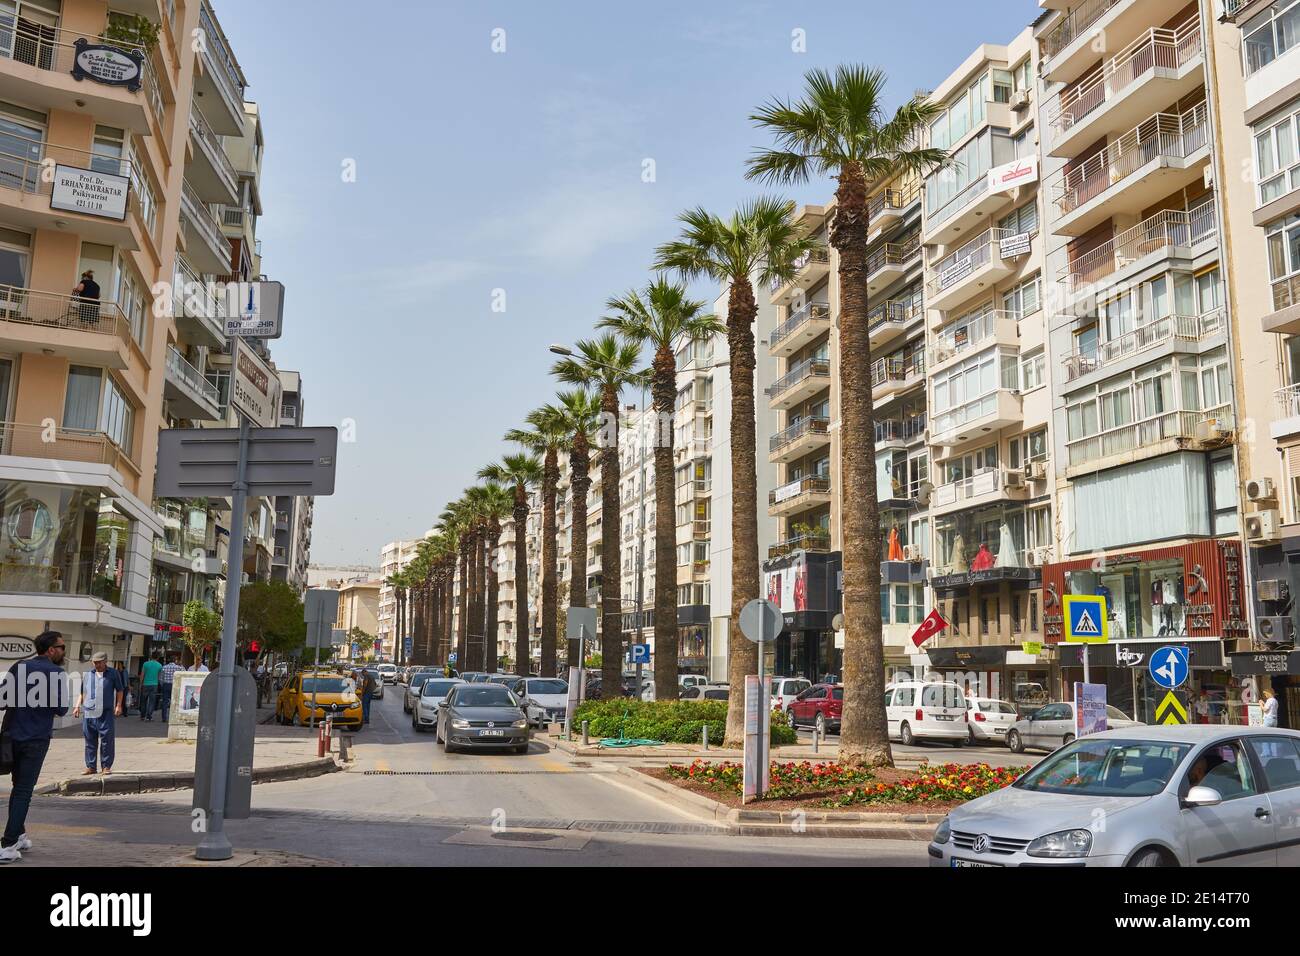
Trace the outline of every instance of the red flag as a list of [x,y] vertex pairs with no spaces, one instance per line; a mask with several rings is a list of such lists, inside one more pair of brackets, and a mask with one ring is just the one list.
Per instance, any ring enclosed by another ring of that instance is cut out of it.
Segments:
[[935,636],[950,625],[939,613],[936,608],[926,618],[912,635],[913,644],[918,647],[931,637]]

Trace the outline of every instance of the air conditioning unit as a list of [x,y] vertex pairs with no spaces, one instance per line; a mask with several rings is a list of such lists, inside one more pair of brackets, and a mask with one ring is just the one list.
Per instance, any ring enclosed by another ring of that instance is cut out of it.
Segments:
[[905,560],[910,561],[918,561],[922,560],[922,554],[920,546],[915,544],[905,545],[903,551]]
[[1257,622],[1260,641],[1266,644],[1276,645],[1285,644],[1293,644],[1295,631],[1293,619],[1289,616],[1268,616],[1258,618]]
[[1013,93],[1010,100],[1010,105],[1013,110],[1019,110],[1027,107],[1030,102],[1030,95],[1028,90],[1020,90]]
[[1043,566],[1051,561],[1051,547],[1041,547],[1029,551],[1027,556],[1030,566],[1039,567]]
[[1256,596],[1260,601],[1271,602],[1283,602],[1289,599],[1289,583],[1283,579],[1261,579],[1256,582]]
[[1279,539],[1281,522],[1279,511],[1275,509],[1267,509],[1246,515],[1246,537],[1248,541],[1255,542],[1271,541]]
[[1023,471],[1025,479],[1029,481],[1041,481],[1046,480],[1047,474],[1047,462],[1044,460],[1032,460],[1025,462]]
[[1273,481],[1268,477],[1248,481],[1246,485],[1246,495],[1249,501],[1258,501],[1276,498],[1276,491]]
[[1014,489],[1023,488],[1025,483],[1025,477],[1023,473],[1018,471],[1008,471],[1003,473],[1003,489]]
[[1224,442],[1230,438],[1231,433],[1218,419],[1209,419],[1196,424],[1194,431],[1194,439],[1201,444],[1212,444]]

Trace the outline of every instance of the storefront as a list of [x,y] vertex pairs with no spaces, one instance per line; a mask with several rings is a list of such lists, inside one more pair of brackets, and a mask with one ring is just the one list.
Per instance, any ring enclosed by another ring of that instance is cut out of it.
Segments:
[[968,695],[992,698],[1012,702],[1021,715],[1050,702],[1051,677],[1054,661],[1052,649],[1027,642],[1016,647],[1000,646],[935,647],[911,656],[913,674],[923,677],[935,677],[958,685]]
[[779,606],[784,616],[784,630],[767,650],[770,672],[778,675],[803,677],[816,682],[829,675],[838,679],[842,672],[842,649],[836,646],[833,618],[841,608],[840,553],[797,552],[764,562],[764,595]]
[[1238,652],[1230,654],[1232,675],[1253,690],[1253,695],[1256,701],[1265,689],[1272,689],[1278,702],[1278,726],[1294,729],[1300,728],[1300,651],[1292,649],[1279,650]]
[[[1300,728],[1300,651],[1295,650],[1296,636],[1295,601],[1300,592],[1300,537],[1294,525],[1284,525],[1279,541],[1248,548],[1255,591],[1251,598],[1255,607],[1258,644],[1253,651],[1232,654],[1233,673],[1256,679],[1260,690],[1271,687],[1277,696],[1279,726]],[[1288,461],[1300,465],[1300,456],[1288,449]],[[1300,489],[1300,468],[1296,468],[1291,479]]]
[[679,637],[678,658],[679,673],[708,676],[710,641],[710,605],[684,605],[677,608]]

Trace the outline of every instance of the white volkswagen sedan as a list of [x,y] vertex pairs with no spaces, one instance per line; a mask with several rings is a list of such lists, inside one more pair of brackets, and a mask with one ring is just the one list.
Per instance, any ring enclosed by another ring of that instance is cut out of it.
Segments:
[[1300,732],[1274,728],[1215,725],[1180,726],[1137,726],[1088,736],[1063,746],[1007,788],[957,807],[940,823],[928,848],[932,867],[1051,866],[1300,866],[1300,847],[1293,822],[1300,818]]
[[439,705],[446,697],[452,687],[465,682],[457,678],[446,678],[436,674],[425,679],[419,686],[417,697],[412,708],[412,726],[415,731],[424,732],[436,726],[439,714]]
[[512,686],[513,691],[523,702],[530,723],[539,728],[548,723],[563,723],[567,711],[569,686],[567,681],[557,678],[528,677],[519,679]]

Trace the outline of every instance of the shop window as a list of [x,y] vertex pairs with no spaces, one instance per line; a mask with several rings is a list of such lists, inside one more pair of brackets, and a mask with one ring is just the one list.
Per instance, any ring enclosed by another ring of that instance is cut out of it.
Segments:
[[1030,615],[1030,631],[1033,633],[1040,633],[1041,629],[1039,619],[1040,607],[1039,609],[1040,599],[1039,594],[1035,593],[1030,595],[1029,603]]
[[1011,630],[1013,634],[1020,634],[1023,630],[1022,607],[1022,598],[1018,595],[1013,594],[1010,601],[1011,621]]

